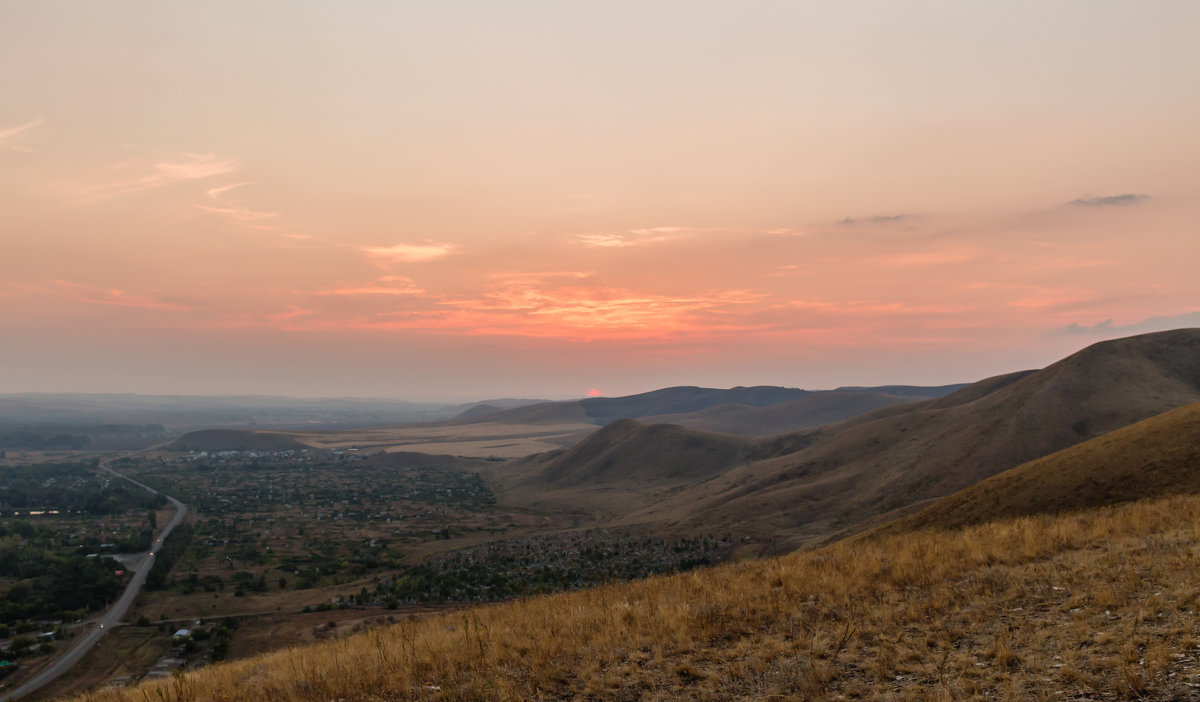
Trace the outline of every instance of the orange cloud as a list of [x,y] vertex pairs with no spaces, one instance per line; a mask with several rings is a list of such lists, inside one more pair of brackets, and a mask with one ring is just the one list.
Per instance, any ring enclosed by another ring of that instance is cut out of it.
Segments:
[[127,161],[116,165],[113,169],[119,172],[138,169],[142,173],[83,188],[82,193],[85,201],[98,201],[165,186],[178,182],[204,179],[234,172],[242,168],[239,161],[231,159],[219,159],[213,153],[201,154],[185,153],[174,159],[159,161],[146,168]]
[[623,248],[644,246],[677,239],[684,237],[689,230],[682,227],[655,227],[633,229],[626,233],[594,234],[588,233],[577,235],[576,240],[585,246],[596,248]]
[[272,322],[281,322],[302,317],[310,316],[315,314],[314,310],[307,309],[294,305],[289,305],[284,311],[265,315],[266,320]]
[[43,119],[35,119],[23,124],[5,129],[0,129],[0,147],[10,150],[28,153],[33,151],[31,148],[20,145],[6,143],[9,139],[39,126],[46,121]]
[[131,295],[120,289],[89,286],[62,280],[52,280],[50,284],[51,290],[71,299],[86,303],[168,311],[183,311],[191,308],[177,302],[165,299],[140,295]]
[[319,290],[314,294],[322,296],[393,296],[424,295],[427,291],[415,285],[411,278],[394,276],[387,276],[378,279],[375,283],[363,286],[349,286]]
[[[652,295],[619,288],[570,285],[544,285],[533,277],[502,280],[478,297],[434,300],[431,306],[347,315],[343,313],[323,315],[301,307],[291,308],[292,314],[270,316],[266,322],[288,329],[313,331],[345,329],[424,332],[458,335],[488,335],[579,340],[666,338],[682,334],[719,334],[742,327],[733,309],[753,306],[767,296],[746,290],[725,290],[693,296]],[[406,278],[390,277],[365,286],[348,286],[317,291],[318,296],[420,296],[426,293]]]
[[224,216],[237,222],[253,228],[269,231],[274,231],[275,227],[268,225],[261,224],[261,221],[278,217],[279,213],[257,211],[230,201],[223,195],[228,191],[251,184],[243,182],[208,189],[205,194],[218,205],[195,205],[199,209]]
[[427,240],[421,244],[413,244],[399,243],[389,247],[362,247],[362,251],[375,259],[387,263],[411,263],[432,261],[445,256],[458,249],[454,244],[436,242]]

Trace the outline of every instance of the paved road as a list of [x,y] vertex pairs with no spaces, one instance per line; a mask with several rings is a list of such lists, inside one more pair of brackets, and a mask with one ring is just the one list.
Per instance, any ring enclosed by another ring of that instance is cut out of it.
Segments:
[[[78,636],[69,643],[65,650],[46,667],[24,683],[0,696],[0,700],[18,699],[33,692],[66,672],[85,656],[99,640],[103,636],[122,619],[138,595],[155,561],[155,553],[169,534],[186,517],[186,506],[175,498],[164,495],[176,509],[173,517],[152,543],[150,550],[141,555],[137,568],[131,568],[133,575],[122,595],[99,618],[92,621],[90,629],[84,634]],[[155,494],[160,492],[111,469],[106,460],[99,465],[105,471],[139,486]]]

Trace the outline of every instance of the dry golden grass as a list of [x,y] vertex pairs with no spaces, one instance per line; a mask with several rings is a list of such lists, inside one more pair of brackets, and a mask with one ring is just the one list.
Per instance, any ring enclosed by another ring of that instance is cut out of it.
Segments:
[[863,698],[897,700],[1123,698],[1164,699],[1193,696],[1200,681],[1200,590],[1200,499],[1188,495],[1061,516],[1028,517],[953,531],[925,531],[836,544],[819,550],[593,590],[460,611],[321,644],[273,653],[126,690],[97,691],[80,700],[277,700],[798,699]]

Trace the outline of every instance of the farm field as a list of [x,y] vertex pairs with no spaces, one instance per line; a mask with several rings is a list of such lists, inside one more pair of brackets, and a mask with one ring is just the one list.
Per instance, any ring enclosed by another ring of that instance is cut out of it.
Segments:
[[574,443],[597,429],[596,425],[583,422],[565,422],[530,424],[499,422],[483,422],[474,424],[454,425],[420,424],[338,430],[302,431],[271,430],[267,431],[227,430],[220,432],[196,432],[182,437],[174,446],[196,450],[210,450],[256,448],[264,449],[309,448],[320,450],[352,450],[372,454],[380,452],[409,452],[477,458],[513,458],[557,449]]

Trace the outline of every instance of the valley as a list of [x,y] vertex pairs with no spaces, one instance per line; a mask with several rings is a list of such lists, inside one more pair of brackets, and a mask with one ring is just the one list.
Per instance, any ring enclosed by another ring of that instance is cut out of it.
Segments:
[[[440,669],[409,659],[410,670],[384,682],[361,668],[363,695],[417,694],[420,680],[442,679],[442,699],[471,699],[487,684],[518,698],[544,688],[565,696],[646,697],[800,694],[836,689],[853,698],[886,680],[898,699],[937,689],[950,696],[1025,697],[1062,685],[1132,693],[1181,689],[1163,677],[1188,671],[1185,651],[1200,631],[1184,614],[1191,601],[1150,556],[1161,551],[1186,570],[1193,516],[1168,527],[1166,513],[1192,514],[1200,484],[1200,330],[1180,330],[1096,344],[1042,370],[1017,372],[960,386],[867,388],[815,392],[760,388],[676,388],[602,402],[593,399],[494,409],[483,404],[436,422],[348,430],[204,429],[117,459],[113,468],[183,500],[195,513],[162,551],[166,564],[131,611],[125,628],[43,695],[76,692],[105,680],[135,681],[148,673],[150,651],[163,651],[168,630],[232,623],[222,659],[265,656],[285,645],[359,646],[363,636],[374,636],[386,658],[417,636],[440,651]],[[530,616],[574,628],[578,615],[602,634],[586,641],[532,633],[520,647],[541,662],[523,667],[502,652]],[[173,652],[189,678],[215,695],[230,671],[197,644],[193,656]],[[1138,576],[1106,594],[1090,564],[1128,562]],[[476,661],[431,626],[479,638]],[[1120,634],[1146,617],[1137,602],[1159,601],[1143,634]],[[1082,659],[1066,643],[1085,629],[1092,654]],[[523,681],[498,682],[495,672],[516,666]],[[71,474],[89,480],[85,453]],[[983,629],[968,623],[970,610],[989,622]],[[37,514],[61,530],[65,516]],[[557,602],[585,613],[566,616]],[[1041,630],[1036,641],[1022,627]]]

